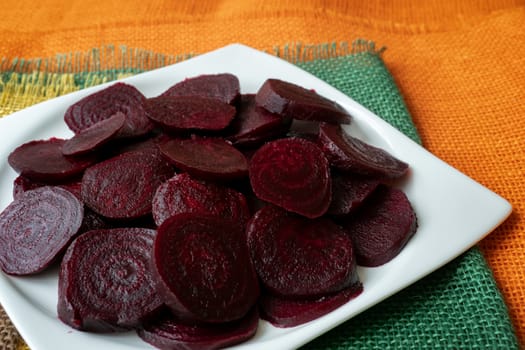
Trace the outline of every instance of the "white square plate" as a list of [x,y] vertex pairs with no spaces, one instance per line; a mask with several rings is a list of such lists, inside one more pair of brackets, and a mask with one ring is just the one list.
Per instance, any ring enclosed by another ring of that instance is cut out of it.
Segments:
[[[295,348],[306,343],[381,301],[442,266],[472,246],[504,221],[511,212],[511,206],[507,201],[441,161],[387,123],[342,93],[310,74],[285,61],[242,45],[234,44],[174,65],[137,75],[123,80],[135,86],[149,97],[156,96],[175,83],[185,78],[202,74],[229,72],[239,76],[242,93],[255,93],[267,78],[279,78],[310,88],[342,105],[354,118],[347,131],[374,145],[385,149],[411,165],[411,172],[401,186],[411,201],[418,217],[419,229],[400,255],[385,265],[375,268],[359,268],[359,274],[364,286],[364,292],[358,297],[325,316],[301,326],[285,329],[275,328],[262,320],[255,338],[236,347],[240,349],[272,349]],[[32,350],[65,349],[89,350],[96,349],[147,349],[152,348],[131,332],[120,334],[93,334],[77,331],[61,323],[56,316],[57,290],[57,269],[32,277],[10,277],[0,273],[0,302]],[[12,201],[12,183],[16,176],[7,163],[8,154],[22,143],[35,139],[45,139],[53,136],[66,138],[73,136],[63,121],[63,114],[68,106],[83,97],[109,85],[105,84],[46,101],[0,119],[0,211]]]

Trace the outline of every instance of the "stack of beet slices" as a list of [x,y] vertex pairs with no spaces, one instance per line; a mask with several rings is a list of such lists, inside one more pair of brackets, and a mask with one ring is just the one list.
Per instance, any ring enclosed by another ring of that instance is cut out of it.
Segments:
[[261,317],[278,327],[291,327],[319,318],[359,295],[363,289],[356,267],[385,265],[398,254],[417,229],[417,218],[406,195],[393,185],[408,172],[409,165],[386,152],[346,133],[340,124],[351,124],[352,118],[340,105],[306,88],[277,79],[268,79],[256,94],[241,94],[238,78],[229,73],[191,77],[170,87],[159,96],[148,98],[130,84],[118,83],[75,102],[63,116],[74,136],[67,140],[55,138],[28,142],[12,151],[7,161],[20,175],[14,182],[13,201],[0,215],[0,268],[8,275],[38,274],[52,264],[60,264],[57,317],[75,329],[92,332],[111,332],[135,330],[144,341],[162,349],[214,349],[236,344],[254,337]]

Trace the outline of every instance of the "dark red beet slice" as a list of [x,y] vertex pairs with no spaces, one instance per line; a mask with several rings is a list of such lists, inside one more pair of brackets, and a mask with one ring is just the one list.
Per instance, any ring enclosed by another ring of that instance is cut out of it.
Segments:
[[196,213],[184,213],[171,216],[159,227],[153,250],[153,262],[158,282],[159,292],[164,295],[165,303],[185,322],[199,322],[220,323],[241,319],[255,304],[259,294],[259,288],[256,274],[250,259],[244,231],[241,225],[218,217]]
[[152,199],[158,186],[174,175],[174,170],[163,158],[158,151],[152,150],[127,152],[94,165],[86,170],[82,179],[82,197],[85,204],[96,212],[108,218],[121,219],[132,219],[151,214]]
[[384,150],[368,144],[348,134],[338,125],[333,125],[326,123],[320,124],[319,143],[332,166],[341,170],[375,177],[391,179],[400,177],[406,174],[408,170],[408,164],[396,158]]
[[241,319],[227,323],[215,324],[187,325],[180,322],[171,314],[164,315],[161,319],[155,321],[147,324],[137,331],[139,337],[148,343],[160,349],[210,350],[218,349],[241,343],[253,337],[257,331],[259,320],[259,316],[256,307]]
[[[17,198],[23,193],[30,190],[49,185],[48,183],[36,181],[31,180],[21,175],[20,175],[13,181],[13,198]],[[81,201],[81,180],[76,178],[63,182],[54,184],[52,185],[57,186],[63,188],[67,190],[73,194]]]
[[336,309],[356,297],[362,292],[363,288],[361,282],[356,284],[334,294],[323,296],[313,300],[289,299],[275,296],[266,293],[262,295],[259,301],[261,318],[268,321],[274,326],[284,328],[297,326],[318,318]]
[[357,264],[372,267],[384,264],[397,256],[417,229],[417,220],[416,215],[407,197],[401,190],[382,185],[365,201],[359,210],[349,216],[343,224],[352,238],[355,247]]
[[277,113],[287,117],[302,120],[314,120],[327,122],[336,124],[345,123],[350,123],[351,117],[346,110],[334,101],[328,99],[318,94],[314,91],[286,81],[275,79],[267,79],[256,94],[256,101],[257,105],[273,113]]
[[238,79],[235,75],[227,73],[222,73],[220,74],[202,75],[186,79],[174,85],[164,92],[161,96],[196,96],[213,98],[232,105],[236,103],[240,96],[240,83]]
[[42,271],[52,263],[63,251],[72,238],[77,232],[83,220],[83,205],[73,194],[59,187],[46,186],[25,192],[8,205],[0,215],[0,266],[5,273],[13,275],[23,275],[34,274]]
[[87,96],[70,106],[67,110],[64,116],[65,122],[74,133],[78,133],[83,130],[102,120],[109,118],[119,111],[126,115],[126,122],[124,127],[121,131],[121,136],[136,136],[143,135],[149,132],[153,129],[153,125],[150,120],[146,117],[144,106],[146,99],[142,93],[133,86],[123,83],[116,83],[100,91]]
[[235,179],[247,176],[248,172],[248,163],[244,155],[227,141],[221,138],[215,137],[200,137],[194,136],[187,139],[173,139],[161,144],[159,148],[161,152],[166,158],[170,162],[180,169],[189,173],[193,176],[198,178],[212,180],[226,180]]
[[287,135],[289,137],[294,137],[303,138],[311,141],[317,143],[318,136],[319,132],[319,126],[320,122],[316,121],[312,121],[294,120]]
[[332,172],[332,201],[327,212],[328,214],[337,215],[345,215],[358,208],[365,199],[376,189],[379,184],[378,180],[349,173],[336,173]]
[[356,264],[352,242],[347,232],[328,218],[308,219],[269,205],[264,207],[257,212],[249,222],[246,230],[249,248],[256,271],[262,283],[271,294],[287,297],[315,297],[339,291],[357,283],[358,279],[356,268]]
[[166,130],[174,132],[190,130],[209,130],[214,131],[221,130],[227,127],[234,118],[236,111],[235,107],[216,99],[197,96],[161,96],[147,99],[146,106],[147,116],[153,121]]
[[40,181],[49,183],[54,182],[60,182],[80,174],[89,166],[96,162],[95,156],[73,157],[67,157],[62,154],[62,147],[65,140],[57,138],[52,138],[47,140],[30,141],[18,147],[8,157],[8,161],[11,167],[20,174],[32,180]]
[[152,248],[156,231],[143,228],[119,228],[115,229],[89,231],[77,237],[67,250],[60,267],[58,304],[57,309],[59,318],[65,323],[76,329],[97,332],[108,332],[124,330],[139,326],[142,320],[147,318],[160,309],[162,302],[154,287],[150,264]]
[[241,102],[236,116],[228,128],[228,135],[225,137],[235,145],[250,145],[257,144],[275,137],[285,134],[291,125],[292,119],[283,117],[277,114],[271,113],[262,108],[257,108],[255,104],[255,94],[247,94],[241,96]]
[[80,131],[71,138],[65,142],[62,148],[62,153],[67,156],[78,155],[87,153],[97,149],[113,138],[124,127],[126,120],[126,116],[121,112],[116,112],[115,114],[92,125]]
[[309,141],[298,138],[286,138],[269,142],[258,149],[251,159],[249,166],[249,177],[255,194],[261,199],[279,206],[285,209],[302,215],[311,218],[322,216],[328,209],[331,198],[331,179],[328,161],[319,147]]
[[219,217],[239,223],[244,226],[250,216],[249,208],[244,195],[230,188],[192,179],[189,174],[184,173],[176,175],[158,187],[152,202],[152,211],[155,222],[159,227],[168,217],[173,215],[188,212],[201,213],[205,215],[215,215]]

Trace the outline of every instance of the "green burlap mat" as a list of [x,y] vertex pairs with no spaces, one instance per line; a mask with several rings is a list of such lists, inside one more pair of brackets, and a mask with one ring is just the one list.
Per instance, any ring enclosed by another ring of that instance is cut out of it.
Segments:
[[[509,318],[506,306],[496,285],[491,272],[478,248],[472,248],[461,256],[427,277],[306,345],[305,349],[517,349],[518,345],[514,330]],[[381,58],[382,50],[376,50],[371,42],[356,41],[353,46],[339,45],[326,45],[312,46],[307,49],[296,45],[276,49],[275,53],[331,84],[377,114],[417,142],[421,142],[396,84]],[[152,68],[136,57],[125,61],[120,55],[114,67],[98,63],[100,51],[96,50],[83,70],[65,58],[57,73],[47,74],[39,59],[40,74],[28,69],[36,62],[11,62],[10,68],[1,72],[0,91],[0,114],[19,108],[19,104],[30,95],[35,97],[35,101],[139,72]],[[148,53],[148,62],[154,59],[158,66],[177,60],[172,56],[152,55]],[[133,51],[120,49],[128,55],[132,55]],[[6,329],[0,329],[0,334],[5,334]],[[57,60],[53,59],[54,64],[56,69]]]

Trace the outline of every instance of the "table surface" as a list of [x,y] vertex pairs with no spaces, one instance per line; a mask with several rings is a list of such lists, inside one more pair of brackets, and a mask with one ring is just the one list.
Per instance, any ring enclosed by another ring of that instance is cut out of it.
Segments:
[[525,128],[521,119],[525,114],[525,7],[524,1],[463,1],[425,4],[408,0],[385,4],[381,1],[292,1],[274,0],[238,2],[234,0],[212,1],[149,1],[70,1],[52,0],[44,2],[5,0],[0,3],[0,69],[4,71],[23,60],[54,57],[58,54],[84,53],[96,48],[122,45],[168,55],[198,54],[235,42],[240,42],[259,49],[274,52],[323,43],[348,43],[357,38],[366,38],[386,48],[383,58],[403,95],[425,147],[440,158],[510,201],[515,210],[508,220],[479,244],[505,300],[520,342],[525,345],[525,282],[524,278],[525,239],[523,178],[525,174]]

